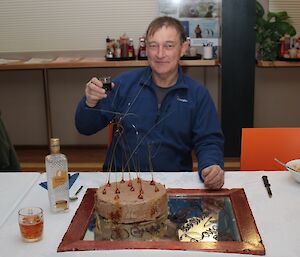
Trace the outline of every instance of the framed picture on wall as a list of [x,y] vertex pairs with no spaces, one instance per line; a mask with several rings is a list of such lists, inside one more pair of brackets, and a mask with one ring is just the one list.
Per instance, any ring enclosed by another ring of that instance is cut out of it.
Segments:
[[171,16],[176,18],[181,21],[185,29],[186,37],[189,37],[191,40],[191,46],[203,46],[208,42],[215,46],[220,46],[221,30],[221,0],[176,0],[178,1],[170,0],[159,0],[158,7],[158,16]]

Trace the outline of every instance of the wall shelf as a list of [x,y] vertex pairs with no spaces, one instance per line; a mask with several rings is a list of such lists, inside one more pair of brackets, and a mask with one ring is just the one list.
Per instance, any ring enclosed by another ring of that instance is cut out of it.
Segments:
[[300,58],[299,61],[257,61],[257,67],[272,68],[277,68],[275,67],[282,68],[287,68],[296,67],[300,67]]
[[[94,51],[80,51],[58,52],[49,52],[15,53],[0,53],[0,59],[2,59],[2,64],[0,61],[0,70],[14,70],[43,69],[84,68],[103,68],[112,67],[116,68],[129,67],[140,67],[147,66],[148,64],[147,60],[137,60],[115,61],[106,61],[104,57],[104,51]],[[181,60],[180,63],[183,66],[195,67],[200,66],[219,66],[219,61],[214,59],[212,60]]]

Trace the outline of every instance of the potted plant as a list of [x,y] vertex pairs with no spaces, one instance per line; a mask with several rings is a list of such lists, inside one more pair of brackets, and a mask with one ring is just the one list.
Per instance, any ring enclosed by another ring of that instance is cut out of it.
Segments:
[[286,11],[276,12],[268,12],[265,18],[265,12],[263,6],[256,0],[256,23],[255,27],[256,35],[256,51],[258,60],[266,60],[273,61],[277,59],[279,50],[280,38],[284,36],[285,34],[289,34],[291,37],[296,35],[296,31],[294,27],[288,22],[289,17]]

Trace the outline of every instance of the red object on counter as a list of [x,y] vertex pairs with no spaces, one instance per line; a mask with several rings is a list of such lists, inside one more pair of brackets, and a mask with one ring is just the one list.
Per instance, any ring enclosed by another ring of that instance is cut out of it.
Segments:
[[285,53],[286,53],[285,46],[285,39],[283,38],[281,38],[280,41],[279,53],[279,57],[284,57]]

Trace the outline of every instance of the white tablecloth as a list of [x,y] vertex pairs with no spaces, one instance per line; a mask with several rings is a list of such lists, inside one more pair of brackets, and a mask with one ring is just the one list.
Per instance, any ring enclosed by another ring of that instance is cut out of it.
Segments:
[[0,228],[6,220],[11,214],[26,195],[27,193],[35,183],[40,176],[40,173],[33,173],[25,172],[27,173],[17,172],[0,172]]
[[[106,183],[106,174],[102,173],[81,173],[79,177],[73,186],[71,191],[75,191],[80,185],[84,185],[84,190],[80,194],[79,200],[71,203],[70,210],[68,213],[60,214],[53,214],[50,212],[48,199],[46,190],[39,186],[37,181],[3,225],[0,232],[0,243],[1,245],[0,256],[12,256],[17,257],[30,256],[34,257],[59,256],[116,256],[131,257],[132,255],[149,257],[158,256],[176,256],[180,257],[185,256],[203,256],[214,257],[219,256],[230,257],[243,257],[252,255],[229,254],[191,251],[147,250],[113,250],[70,252],[57,253],[57,248],[79,204],[87,187],[97,187]],[[288,172],[226,172],[224,188],[244,188],[259,231],[266,249],[266,256],[271,257],[300,257],[300,185],[293,180]],[[17,209],[21,207],[32,205],[43,207],[45,214],[44,238],[39,242],[33,243],[25,243],[21,240],[17,220]],[[203,188],[203,184],[199,180],[198,174],[194,172],[188,173],[155,173],[155,180],[164,184],[169,188]],[[273,194],[273,198],[269,198],[261,178],[262,175],[268,175]],[[150,174],[142,174],[143,178],[150,179]],[[47,178],[43,174],[38,180],[43,181]],[[22,182],[24,180],[22,175],[18,177]]]

